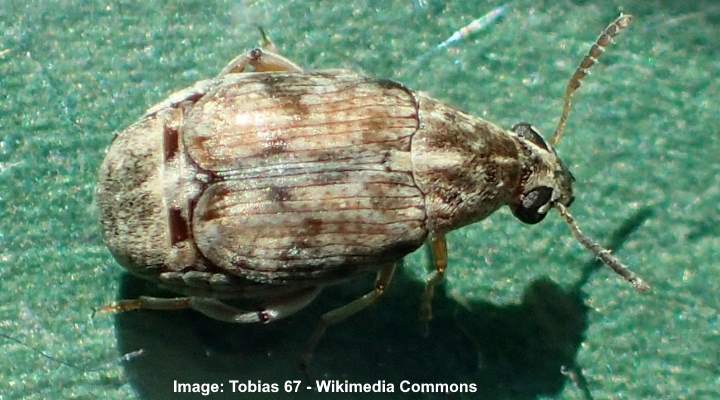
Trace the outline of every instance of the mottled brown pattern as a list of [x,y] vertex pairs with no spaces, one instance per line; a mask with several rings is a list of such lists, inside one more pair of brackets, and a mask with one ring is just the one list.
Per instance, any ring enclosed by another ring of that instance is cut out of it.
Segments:
[[430,229],[439,232],[445,232],[485,217],[507,202],[513,196],[522,164],[516,139],[506,131],[488,122],[461,112],[427,97],[421,96],[420,100],[421,129],[413,136],[413,157],[416,182],[426,195],[430,225]]
[[484,162],[485,168],[484,173],[486,177],[486,184],[490,187],[495,187],[498,183],[498,178],[497,174],[499,169],[497,164],[491,159],[489,159]]
[[288,144],[285,140],[279,139],[274,139],[264,142],[263,145],[262,156],[267,157],[265,158],[275,155],[279,155],[285,153],[288,146]]
[[308,228],[306,235],[311,237],[316,236],[322,231],[323,222],[321,219],[313,218],[307,218],[303,220],[303,224]]
[[[212,196],[216,204],[222,203],[232,192],[232,190],[221,184],[216,184],[205,188],[202,194]],[[216,219],[221,216],[217,208],[208,208],[207,207],[200,209],[201,212],[198,216],[198,208],[197,203],[199,199],[196,199],[193,209],[193,218],[200,218],[201,221],[208,222]]]
[[195,151],[192,158],[188,157],[196,164],[199,164],[206,160],[210,158],[210,156],[207,150],[208,144],[205,143],[212,139],[208,136],[198,136],[190,138],[190,143],[187,142],[188,136],[183,133],[182,137],[185,142],[185,148],[189,147],[195,149]]
[[[429,141],[427,146],[437,149],[447,149],[460,150],[477,160],[486,159],[493,157],[518,158],[518,151],[515,142],[509,134],[487,122],[476,118],[438,102],[434,101],[427,101],[423,103],[423,107],[427,107],[428,117],[434,114],[445,116],[441,119],[425,119],[426,123],[432,126],[433,134],[428,135]],[[480,145],[473,139],[483,138]]]
[[[532,163],[523,163],[521,169],[519,176],[518,184],[516,185],[516,189],[514,193],[515,197],[519,196],[525,192],[525,187],[529,180],[533,172]],[[523,155],[526,160],[531,160],[533,154],[531,150],[527,144],[523,142],[520,142],[520,146]]]
[[159,173],[163,160],[163,127],[174,114],[170,112],[166,112],[147,117],[118,134],[100,169],[97,190],[97,201],[101,217],[105,242],[117,260],[132,271],[141,273],[151,266],[161,265],[165,262],[169,241],[169,234],[167,226],[168,216],[157,188],[162,178]]
[[[422,244],[430,228],[440,231],[488,214],[506,198],[495,186],[519,178],[520,171],[512,163],[518,152],[514,141],[499,128],[423,97],[421,104],[410,90],[395,82],[374,80],[340,71],[313,74],[248,74],[228,76],[204,86],[208,92],[177,110],[186,114],[162,125],[161,143],[167,176],[163,179],[180,179],[184,168],[197,169],[200,184],[197,196],[183,200],[184,193],[170,181],[161,184],[168,202],[174,204],[165,210],[169,245],[187,246],[190,241],[200,251],[197,269],[212,268],[258,282],[327,279],[348,268],[359,271],[401,256]],[[159,178],[157,168],[139,153],[125,160],[124,167],[145,183]],[[158,214],[146,189],[136,197],[126,196],[129,205],[148,215]],[[138,167],[151,167],[146,173],[132,168],[135,161]],[[128,254],[137,263],[142,251]],[[155,154],[151,147],[145,146],[148,156]],[[423,129],[415,134],[422,121]],[[134,222],[142,228],[144,221]]]
[[[276,282],[292,279],[330,279],[342,270],[360,271],[401,256],[420,245],[426,237],[424,200],[413,179],[410,155],[411,138],[417,126],[417,104],[409,91],[397,83],[372,81],[355,75],[326,73],[309,75],[259,74],[238,79],[235,87],[226,87],[200,101],[187,120],[185,132],[190,154],[202,168],[212,168],[224,181],[210,184],[198,201],[193,219],[193,230],[199,248],[210,261],[234,274],[259,282]],[[245,111],[217,111],[234,105]],[[306,110],[298,110],[298,104],[308,108],[310,114],[301,116]],[[201,110],[218,114],[200,116]],[[237,129],[228,129],[237,122]],[[260,93],[264,97],[254,101]]]
[[[289,110],[290,113],[302,117],[308,115],[311,111],[310,107],[302,102],[303,94],[303,90],[299,90],[288,84],[290,83],[287,79],[283,79],[273,74],[265,74],[259,79],[266,84],[265,90],[268,96],[281,101],[277,107]],[[302,85],[302,80],[296,80],[296,84]]]
[[252,74],[227,78],[233,82],[218,86],[216,90],[199,101],[187,115],[184,134],[190,156],[203,168],[218,172],[227,172],[260,166],[281,165],[289,161],[318,161],[317,154],[322,154],[322,161],[332,157],[335,149],[342,149],[341,154],[350,154],[361,146],[373,152],[390,147],[399,150],[409,150],[410,137],[417,127],[417,108],[411,95],[400,85],[383,84],[345,72],[325,72],[321,74]]
[[271,202],[281,203],[283,202],[292,200],[291,192],[288,188],[281,186],[271,186],[268,191],[269,196],[268,197]]
[[170,161],[175,158],[179,148],[179,142],[178,133],[177,129],[175,129],[167,125],[163,126],[163,135],[164,157],[165,162]]
[[190,237],[187,220],[183,217],[182,212],[179,208],[171,207],[168,210],[168,223],[170,234],[171,244],[173,245],[179,242],[186,240]]

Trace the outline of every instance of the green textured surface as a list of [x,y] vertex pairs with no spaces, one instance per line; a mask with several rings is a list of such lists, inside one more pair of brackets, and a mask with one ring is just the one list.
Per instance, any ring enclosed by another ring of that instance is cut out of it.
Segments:
[[[402,272],[381,304],[330,331],[321,344],[310,372],[316,377],[346,379],[355,382],[476,382],[480,393],[457,398],[693,398],[720,398],[720,307],[718,271],[720,264],[720,88],[720,5],[716,2],[653,1],[511,2],[509,15],[494,27],[420,65],[415,60],[454,31],[501,3],[420,1],[310,4],[299,2],[161,2],[17,1],[1,0],[0,9],[0,321],[0,398],[171,399],[171,380],[225,383],[229,379],[282,383],[287,378],[301,378],[295,361],[319,314],[361,293],[369,282],[330,289],[308,310],[273,326],[230,326],[190,313],[139,313],[91,318],[92,309],[120,298],[149,292],[141,283],[127,278],[102,244],[93,197],[96,171],[111,137],[172,91],[216,73],[233,56],[257,42],[256,24],[264,25],[287,56],[302,65],[317,68],[346,67],[397,80],[506,127],[528,120],[548,134],[555,127],[565,82],[600,29],[622,10],[638,17],[583,86],[559,152],[578,179],[574,212],[588,233],[612,249],[654,286],[652,293],[640,295],[603,268],[598,270],[555,214],[537,226],[522,226],[506,210],[450,235],[450,266],[445,287],[438,295],[429,337],[422,337],[416,314],[426,256],[422,250],[407,259]],[[562,365],[580,372],[579,387],[560,373]],[[121,354],[140,349],[145,353],[129,361],[118,361]],[[39,351],[77,366],[68,367],[41,355]]]

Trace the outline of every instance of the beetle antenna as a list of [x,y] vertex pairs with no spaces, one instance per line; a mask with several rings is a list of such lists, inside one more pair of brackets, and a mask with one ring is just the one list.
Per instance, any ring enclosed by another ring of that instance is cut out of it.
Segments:
[[572,97],[577,89],[580,88],[583,79],[589,74],[589,70],[598,60],[608,46],[615,41],[612,39],[631,24],[633,16],[620,13],[619,17],[606,27],[601,33],[587,54],[583,59],[568,83],[564,95],[564,104],[561,116],[557,127],[550,141],[551,145],[554,147],[560,142],[570,112],[572,107]]
[[618,259],[611,254],[610,250],[604,248],[595,242],[583,233],[572,216],[564,205],[560,203],[555,203],[554,207],[556,208],[565,221],[569,226],[573,235],[584,247],[592,252],[596,257],[631,284],[637,290],[641,292],[650,291],[650,286],[637,276],[626,266]]

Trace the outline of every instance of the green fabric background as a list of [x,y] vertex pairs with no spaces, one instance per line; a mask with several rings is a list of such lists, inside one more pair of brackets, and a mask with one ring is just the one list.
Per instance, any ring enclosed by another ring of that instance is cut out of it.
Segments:
[[[507,128],[520,121],[531,121],[549,136],[556,124],[566,81],[599,31],[621,11],[636,15],[635,23],[616,42],[578,94],[565,141],[557,149],[578,180],[573,210],[586,232],[610,248],[654,286],[650,294],[640,294],[599,265],[572,238],[556,214],[535,226],[522,226],[505,208],[484,221],[449,234],[450,270],[435,303],[436,318],[425,338],[416,316],[427,255],[422,250],[409,257],[383,302],[331,330],[321,343],[311,370],[313,377],[365,382],[476,382],[480,392],[451,398],[524,399],[546,398],[693,399],[720,398],[720,335],[718,261],[720,254],[720,44],[720,3],[713,1],[512,1],[508,16],[488,30],[422,63],[417,58],[458,29],[501,3],[425,0],[356,2],[204,1],[169,2],[31,1],[1,0],[0,64],[0,398],[169,399],[172,381],[225,383],[225,397],[230,397],[228,379],[274,382],[302,378],[295,362],[320,313],[354,298],[369,287],[371,280],[329,289],[308,310],[270,326],[231,326],[188,312],[141,312],[91,318],[93,308],[154,290],[125,274],[102,244],[93,197],[96,171],[114,134],[136,120],[144,110],[173,91],[217,73],[228,60],[259,41],[255,25],[262,24],[290,59],[310,68],[351,68],[375,76],[395,79]],[[293,396],[265,395],[260,398],[312,398],[312,392]],[[120,355],[140,349],[143,355],[121,361]],[[577,384],[560,372],[563,366],[576,374]],[[372,398],[370,394],[325,397]],[[68,367],[42,354],[73,364]]]

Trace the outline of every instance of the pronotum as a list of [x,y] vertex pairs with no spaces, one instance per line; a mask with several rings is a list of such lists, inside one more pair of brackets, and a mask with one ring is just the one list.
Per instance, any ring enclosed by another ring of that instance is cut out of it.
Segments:
[[376,284],[364,297],[324,314],[304,353],[307,360],[326,328],[377,301],[389,283],[398,260],[428,241],[435,260],[421,302],[421,318],[430,320],[433,288],[442,280],[447,264],[445,233],[485,218],[505,204],[522,223],[539,223],[551,208],[557,210],[579,242],[641,291],[649,287],[604,249],[583,234],[567,209],[573,201],[573,177],[554,150],[561,138],[571,107],[571,99],[585,75],[617,34],[631,23],[631,15],[622,15],[604,29],[568,83],[560,122],[549,144],[531,125],[521,122],[508,131],[482,119],[466,114],[391,80],[373,79],[346,70],[307,71],[278,54],[274,44],[263,34],[263,46],[235,58],[214,78],[199,82],[149,109],[143,117],[116,136],[100,169],[97,196],[105,242],[116,259],[132,273],[157,282],[183,296],[175,298],[142,297],[105,307],[103,311],[194,309],[210,317],[234,323],[267,323],[290,315],[308,305],[325,286],[352,279],[367,272],[377,272]]

